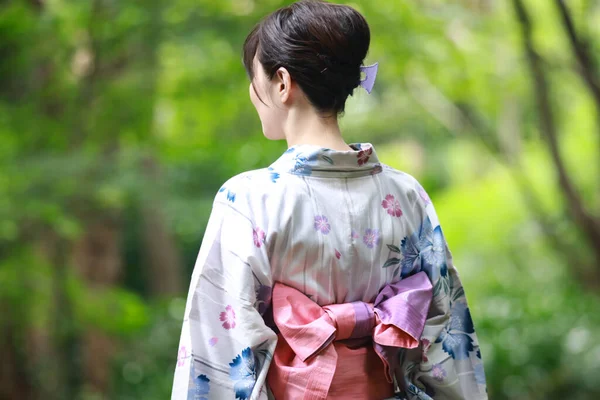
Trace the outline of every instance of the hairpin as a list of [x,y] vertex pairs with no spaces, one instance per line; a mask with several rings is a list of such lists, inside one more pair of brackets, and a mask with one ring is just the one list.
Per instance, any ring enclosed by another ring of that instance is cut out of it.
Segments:
[[376,78],[378,70],[378,63],[368,66],[360,66],[360,71],[365,73],[365,79],[361,80],[360,85],[370,94],[373,88]]

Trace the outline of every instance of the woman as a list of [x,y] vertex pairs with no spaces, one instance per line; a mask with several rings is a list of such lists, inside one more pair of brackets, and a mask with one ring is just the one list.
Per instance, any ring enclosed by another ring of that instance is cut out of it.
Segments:
[[250,78],[250,96],[268,140],[287,140],[288,150],[268,168],[243,173],[227,181],[217,195],[194,271],[187,300],[172,399],[384,399],[392,397],[414,399],[487,399],[480,350],[462,287],[428,195],[414,178],[380,163],[372,144],[345,144],[337,120],[349,95],[359,86],[371,91],[377,66],[362,67],[370,42],[370,30],[364,18],[351,7],[318,1],[300,1],[269,14],[246,38],[243,61]]

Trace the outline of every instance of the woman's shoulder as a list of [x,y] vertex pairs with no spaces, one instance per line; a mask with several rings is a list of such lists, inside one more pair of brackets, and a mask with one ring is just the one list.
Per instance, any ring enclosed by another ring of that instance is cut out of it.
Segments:
[[408,173],[394,168],[386,164],[382,164],[382,172],[388,179],[392,180],[401,186],[411,189],[421,187],[421,185],[417,179],[412,175]]
[[262,203],[267,196],[271,196],[277,193],[280,182],[281,174],[270,168],[262,168],[243,172],[232,177],[225,181],[216,194],[215,201],[219,202],[228,202],[231,204],[243,204]]
[[431,200],[428,194],[419,181],[415,177],[408,173],[396,169],[386,165],[382,165],[382,172],[384,175],[390,182],[393,187],[405,197],[409,199],[412,202],[420,202],[425,208],[431,204]]

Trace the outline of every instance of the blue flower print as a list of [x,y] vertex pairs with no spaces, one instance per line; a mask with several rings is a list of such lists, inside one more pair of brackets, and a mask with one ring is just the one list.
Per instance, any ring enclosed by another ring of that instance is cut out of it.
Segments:
[[218,192],[221,193],[227,190],[227,195],[226,193],[227,199],[228,201],[235,202],[236,194],[224,186],[222,186],[219,190]]
[[[402,258],[400,262],[401,266],[401,277],[403,278],[424,270],[432,283],[436,282],[440,275],[445,277],[447,274],[447,267],[445,255],[445,243],[440,226],[433,229],[429,218],[427,217],[420,226],[418,231],[409,236],[405,237],[401,242],[400,251]],[[398,249],[394,246],[388,245],[390,249]]]
[[443,276],[445,276],[447,272],[447,268],[445,256],[445,242],[441,228],[439,225],[433,230],[430,219],[426,218],[422,225],[419,240],[419,245],[422,261],[422,268],[429,276],[432,282],[438,281],[438,271]]
[[255,362],[254,355],[251,349],[248,347],[235,357],[229,365],[231,367],[230,372],[230,377],[234,382],[234,388],[236,399],[244,400],[249,399],[255,384],[256,378]]
[[277,171],[276,173],[272,167],[269,167],[268,170],[270,173],[270,178],[273,183],[276,183],[277,179],[279,179],[280,175]]
[[228,201],[235,202],[236,194],[228,190],[227,195],[227,199]]
[[312,167],[309,163],[316,161],[318,155],[318,151],[307,156],[303,153],[297,154],[294,159],[295,165],[291,172],[296,173],[303,175],[307,175],[307,176],[312,174]]
[[196,376],[194,365],[193,360],[190,370],[190,379],[191,381],[189,386],[187,400],[208,400],[207,396],[208,396],[210,389],[210,379],[205,375],[200,375]]
[[436,343],[442,342],[442,349],[454,359],[459,360],[467,359],[470,352],[474,350],[473,344],[473,340],[470,335],[475,332],[471,315],[466,303],[462,302],[455,302],[451,307],[451,316],[450,321],[437,339]]
[[420,253],[418,248],[413,237],[412,236],[403,238],[401,244],[401,253],[403,257],[401,263],[401,277],[403,278],[410,275],[414,272],[418,272],[421,264]]
[[[440,225],[435,228],[434,230],[429,229],[423,231],[423,236],[421,237],[420,244],[421,253],[426,263],[433,265],[441,265],[445,260],[445,244]],[[428,225],[430,225],[429,219],[426,219]]]

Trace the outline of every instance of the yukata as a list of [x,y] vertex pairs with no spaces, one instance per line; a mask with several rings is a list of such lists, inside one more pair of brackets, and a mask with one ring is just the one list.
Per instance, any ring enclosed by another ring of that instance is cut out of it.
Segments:
[[[290,329],[298,333],[295,313],[308,309],[329,320],[334,308],[357,316],[365,306],[378,323],[387,319],[377,308],[384,291],[405,291],[403,296],[388,297],[405,303],[388,307],[393,313],[415,308],[415,325],[395,330],[395,339],[407,344],[378,347],[371,370],[386,376],[392,391],[388,398],[421,399],[487,399],[485,377],[479,345],[463,289],[431,201],[424,189],[413,177],[380,163],[372,144],[351,144],[353,150],[337,151],[310,145],[293,146],[268,168],[243,173],[227,181],[217,194],[193,273],[187,299],[171,399],[278,399],[271,387],[280,389],[301,385],[292,374],[284,374],[285,366],[277,366],[278,355],[294,352],[294,362],[321,363],[339,343],[330,341],[351,337],[358,328],[339,328],[324,345],[303,355],[302,335],[286,335]],[[312,382],[305,383],[305,397],[286,395],[286,398],[325,398],[310,394]],[[354,393],[350,390],[341,398],[371,399],[367,393]],[[345,372],[351,373],[357,363],[344,363]],[[363,332],[378,330],[371,324]]]

